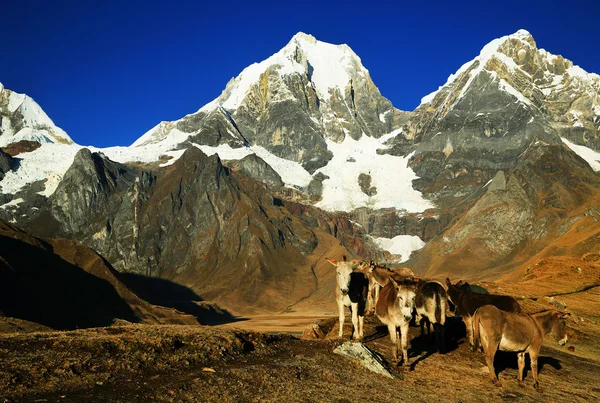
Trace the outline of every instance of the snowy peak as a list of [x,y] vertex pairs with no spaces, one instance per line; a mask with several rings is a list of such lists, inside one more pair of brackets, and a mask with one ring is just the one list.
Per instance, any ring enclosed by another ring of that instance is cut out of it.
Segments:
[[543,96],[551,95],[556,90],[561,90],[565,88],[565,83],[572,87],[592,86],[594,91],[600,90],[600,77],[596,74],[588,73],[568,60],[558,55],[554,55],[542,49],[538,49],[534,37],[527,31],[522,29],[512,34],[496,39],[484,46],[479,55],[459,68],[457,72],[450,75],[446,83],[430,94],[422,98],[421,105],[436,106],[441,102],[433,102],[435,97],[444,89],[452,88],[459,90],[457,99],[454,99],[453,106],[463,97],[480,74],[488,75],[497,82],[499,88],[511,94],[524,104],[531,104]]
[[335,45],[320,41],[311,35],[299,32],[278,52],[261,62],[250,65],[228,83],[224,92],[218,99],[201,108],[200,112],[221,105],[228,110],[235,110],[240,106],[252,85],[259,82],[263,74],[270,68],[275,69],[281,77],[294,74],[307,75],[312,85],[321,99],[329,99],[331,90],[338,90],[343,94],[353,75],[357,73],[363,76],[369,72],[362,66],[360,58],[345,44]]
[[0,82],[0,147],[23,140],[27,140],[42,143],[50,143],[73,144],[72,139],[61,129],[54,124],[54,123],[36,102],[31,97],[6,89]]
[[[311,174],[328,163],[332,156],[325,139],[340,143],[347,137],[357,140],[364,135],[377,138],[396,129],[401,112],[393,108],[392,104],[380,94],[358,56],[346,45],[335,45],[320,41],[310,35],[300,32],[293,37],[281,50],[264,60],[246,67],[239,75],[229,81],[221,95],[195,112],[173,122],[162,122],[132,144],[137,148],[161,143],[176,146],[184,142],[212,147],[225,144],[235,148],[250,145],[259,145],[282,158],[300,163]],[[175,138],[179,144],[173,144]]]

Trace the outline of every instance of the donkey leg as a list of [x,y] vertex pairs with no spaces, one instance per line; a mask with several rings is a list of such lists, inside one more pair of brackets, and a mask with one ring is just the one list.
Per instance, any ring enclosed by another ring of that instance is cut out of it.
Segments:
[[522,352],[517,354],[518,358],[518,367],[519,373],[518,378],[519,382],[519,386],[523,387],[524,386],[523,379],[525,364],[525,354],[526,353]]
[[421,336],[424,336],[425,334],[425,318],[421,316],[421,315],[417,313],[415,320],[415,322],[419,324],[420,326]]
[[543,391],[542,390],[539,385],[538,366],[538,358],[539,348],[538,351],[529,351],[529,357],[530,355],[532,373],[534,380],[534,388],[539,392]]
[[352,318],[353,330],[352,337],[355,341],[356,340],[360,339],[360,332],[358,314],[359,314],[358,309],[358,303],[351,303]]
[[488,348],[484,347],[485,352],[485,356],[486,362],[488,366],[489,372],[490,377],[495,386],[499,387],[502,386],[495,372],[494,364],[494,360],[495,354],[497,350],[497,344],[491,344],[486,347]]
[[440,351],[443,355],[446,351],[445,338],[445,324],[440,323],[439,326],[440,337],[441,347],[440,345],[441,349]]
[[374,314],[375,310],[376,300],[376,287],[377,285],[372,286],[374,287],[370,287],[369,294],[368,305],[367,314]]
[[392,357],[394,362],[398,362],[398,346],[397,339],[396,326],[393,324],[388,324],[388,330],[392,344]]
[[473,318],[470,316],[465,316],[464,315],[463,320],[465,324],[467,335],[470,347],[470,351],[474,351],[474,345],[473,324]]
[[408,344],[408,338],[409,324],[408,322],[404,322],[401,326],[401,345],[403,357],[403,363],[404,367],[409,365],[408,350],[407,346]]
[[342,301],[338,301],[339,317],[339,328],[338,337],[341,338],[343,337],[343,329],[345,317],[345,307]]
[[364,316],[360,315],[358,316],[359,324],[359,338],[362,340],[364,337],[363,327],[364,323]]

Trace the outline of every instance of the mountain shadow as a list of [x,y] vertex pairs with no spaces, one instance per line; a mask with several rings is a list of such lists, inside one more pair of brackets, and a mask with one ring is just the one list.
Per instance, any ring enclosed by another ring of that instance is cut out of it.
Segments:
[[0,310],[4,315],[34,322],[59,330],[104,326],[111,325],[117,318],[138,323],[138,318],[127,302],[123,300],[110,282],[91,274],[53,253],[51,245],[40,240],[36,240],[39,245],[33,245],[18,238],[19,233],[16,237],[0,235]]
[[205,325],[215,325],[246,320],[245,318],[236,317],[229,312],[215,305],[209,304],[204,302],[203,298],[190,288],[169,280],[132,273],[119,273],[117,278],[139,297],[153,304],[169,308],[173,308],[177,310],[194,316],[199,323]]

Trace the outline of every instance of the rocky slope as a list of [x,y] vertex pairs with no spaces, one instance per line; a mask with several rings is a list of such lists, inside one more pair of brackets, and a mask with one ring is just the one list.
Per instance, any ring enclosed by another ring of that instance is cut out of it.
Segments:
[[[499,171],[472,207],[465,212],[442,234],[433,240],[409,263],[420,274],[441,278],[446,276],[470,279],[493,279],[523,272],[522,267],[534,265],[546,256],[563,255],[580,257],[585,253],[598,253],[598,234],[599,230],[597,202],[600,194],[600,177],[592,171],[588,164],[564,145],[549,145],[539,141],[527,150],[515,168],[509,172]],[[576,242],[571,238],[576,234]]]

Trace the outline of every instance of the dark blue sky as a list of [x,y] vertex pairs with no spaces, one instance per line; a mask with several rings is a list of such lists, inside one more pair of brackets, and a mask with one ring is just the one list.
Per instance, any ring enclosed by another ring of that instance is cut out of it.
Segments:
[[220,94],[228,80],[252,63],[263,60],[283,47],[296,32],[303,31],[329,43],[347,43],[361,58],[381,92],[399,109],[412,110],[419,104],[421,97],[434,90],[464,63],[476,56],[484,45],[493,39],[523,28],[531,32],[539,46],[572,60],[587,71],[600,73],[600,30],[597,19],[600,12],[599,1],[538,2],[524,1],[463,2],[460,7],[448,1],[385,2],[367,1],[322,2],[307,0],[290,2],[184,1],[22,1],[3,0],[0,10],[0,81],[8,88],[32,96],[56,123],[80,144],[100,146],[127,145],[162,120],[174,120],[194,111]]

